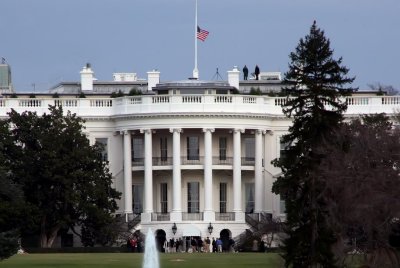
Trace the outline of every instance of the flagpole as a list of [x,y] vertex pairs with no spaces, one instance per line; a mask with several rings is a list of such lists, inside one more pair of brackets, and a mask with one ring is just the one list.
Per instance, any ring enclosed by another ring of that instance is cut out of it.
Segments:
[[197,0],[195,2],[195,30],[194,34],[195,48],[195,66],[193,72],[193,78],[198,79],[199,77],[199,73],[197,63],[197,29],[198,25],[197,20]]

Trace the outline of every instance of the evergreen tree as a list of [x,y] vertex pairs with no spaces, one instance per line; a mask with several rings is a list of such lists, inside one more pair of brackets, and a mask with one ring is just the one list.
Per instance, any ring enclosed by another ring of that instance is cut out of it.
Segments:
[[286,230],[287,237],[284,242],[284,257],[286,267],[335,267],[335,262],[331,247],[335,241],[334,233],[327,222],[326,199],[321,193],[324,186],[323,179],[312,171],[317,168],[324,153],[316,153],[316,149],[323,141],[328,140],[343,119],[343,113],[347,107],[342,97],[355,90],[345,86],[355,80],[346,76],[349,70],[342,65],[342,57],[337,60],[333,59],[333,52],[330,48],[330,42],[325,36],[323,31],[319,29],[314,21],[309,33],[306,37],[301,39],[295,51],[290,54],[289,70],[285,75],[285,83],[289,85],[284,89],[289,95],[287,103],[283,108],[284,114],[293,119],[293,123],[289,130],[288,134],[282,137],[282,142],[287,145],[285,157],[274,160],[274,165],[282,169],[282,174],[273,185],[273,191],[285,200],[287,217]]

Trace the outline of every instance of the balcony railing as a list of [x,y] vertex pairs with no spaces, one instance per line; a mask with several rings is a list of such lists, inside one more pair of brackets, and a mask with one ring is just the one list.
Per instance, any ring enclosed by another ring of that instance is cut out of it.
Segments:
[[[173,157],[166,157],[168,158],[160,157],[153,157],[152,160],[152,165],[155,166],[169,166],[173,165]],[[182,156],[181,159],[181,165],[203,165],[204,163],[204,157],[199,155],[198,159],[188,159],[187,156]],[[233,165],[233,157],[227,157],[224,159],[219,158],[221,157],[213,157],[212,160],[212,164],[215,165],[229,165],[227,166]],[[254,158],[245,157],[241,157],[241,165],[244,166],[254,166],[255,162]],[[136,158],[132,160],[132,166],[135,167],[144,166],[144,158]]]
[[225,157],[221,159],[221,157],[213,157],[213,165],[232,165],[233,163],[233,157]]
[[158,213],[152,213],[151,216],[151,220],[154,221],[170,221],[170,214],[168,213],[162,213],[156,212]]
[[216,221],[235,221],[235,213],[233,212],[229,212],[223,213],[217,212],[216,211],[215,216]]
[[255,158],[251,157],[242,157],[241,160],[241,165],[244,166],[254,166],[255,162]]
[[186,156],[182,156],[181,159],[181,164],[184,165],[200,165],[204,164],[204,158],[203,156],[191,157]]
[[173,157],[153,157],[153,166],[169,166],[173,164]]
[[191,213],[183,212],[182,215],[182,220],[185,221],[202,221],[203,219],[203,214],[202,212],[196,213]]
[[136,159],[132,159],[132,166],[144,166],[144,158],[134,158]]

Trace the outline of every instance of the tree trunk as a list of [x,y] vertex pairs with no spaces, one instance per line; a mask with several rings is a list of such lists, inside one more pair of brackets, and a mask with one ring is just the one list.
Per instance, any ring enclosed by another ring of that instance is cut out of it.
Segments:
[[61,226],[60,224],[55,225],[54,227],[49,230],[47,230],[46,225],[46,216],[43,216],[42,220],[41,221],[41,229],[40,236],[41,248],[51,248],[54,241]]

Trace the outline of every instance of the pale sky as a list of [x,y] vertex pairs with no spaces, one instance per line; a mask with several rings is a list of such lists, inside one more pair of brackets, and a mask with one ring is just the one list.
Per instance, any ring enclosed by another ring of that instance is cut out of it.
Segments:
[[[4,57],[12,67],[13,83],[17,91],[33,91],[33,83],[37,92],[43,92],[61,81],[80,81],[79,72],[87,61],[91,63],[97,79],[101,81],[112,81],[112,72],[136,72],[140,78],[146,78],[146,72],[155,69],[161,71],[161,81],[181,80],[192,76],[194,64],[194,18],[195,0],[0,0],[0,57]],[[343,62],[350,70],[350,74],[356,77],[354,85],[366,90],[369,84],[379,83],[400,89],[400,0],[199,0],[198,25],[211,33],[206,41],[198,43],[200,80],[212,80],[217,67],[222,77],[227,80],[226,72],[236,65],[241,69],[246,64],[252,72],[257,63],[262,71],[287,71],[290,52],[294,51],[300,39],[307,34],[314,19],[330,40],[335,58],[343,57]]]

